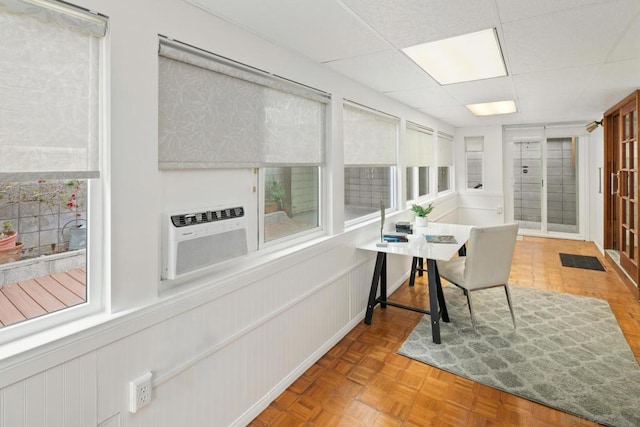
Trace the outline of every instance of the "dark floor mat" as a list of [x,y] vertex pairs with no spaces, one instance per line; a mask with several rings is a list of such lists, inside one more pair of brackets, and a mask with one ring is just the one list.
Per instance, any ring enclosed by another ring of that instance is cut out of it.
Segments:
[[594,270],[605,271],[605,269],[597,257],[591,256],[576,255],[572,254],[560,253],[560,259],[563,266],[570,267],[587,269]]

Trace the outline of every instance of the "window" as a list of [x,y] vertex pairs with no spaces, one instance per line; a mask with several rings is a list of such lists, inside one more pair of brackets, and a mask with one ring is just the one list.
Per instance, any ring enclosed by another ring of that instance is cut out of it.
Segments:
[[452,146],[453,137],[452,136],[442,132],[438,132],[437,138],[438,168],[438,182],[437,180],[438,193],[448,191],[452,189],[451,176],[451,170],[453,165]]
[[[30,319],[43,328],[99,308],[100,282],[87,280],[88,265],[100,259],[98,246],[90,244],[87,249],[87,229],[99,231],[90,212],[87,203],[92,192],[99,192],[100,163],[99,152],[102,130],[102,42],[107,30],[107,21],[102,17],[59,2],[24,2],[16,0],[4,3],[0,15],[0,47],[2,83],[0,89],[0,148],[3,154],[0,160],[0,232],[16,239],[0,250],[0,269],[4,280],[1,295],[12,303],[2,305],[2,326]],[[54,319],[49,316],[46,325],[36,319],[54,311],[59,312]],[[0,329],[3,336],[19,336],[19,332]],[[92,304],[83,304],[91,298]],[[61,310],[70,307],[75,310]]]
[[257,70],[250,67],[176,41],[159,38],[159,166],[161,170],[176,169],[259,168],[259,191],[255,192],[261,215],[254,218],[260,231],[257,247],[270,242],[316,229],[320,226],[320,172],[325,160],[326,109],[330,99],[328,94]]
[[413,201],[426,196],[429,194],[429,171],[434,162],[433,147],[433,130],[410,122],[407,124],[406,137],[406,155],[407,197],[407,201]]
[[387,208],[395,208],[395,169],[399,119],[395,117],[347,101],[344,106],[344,152],[345,174],[345,220],[348,221],[378,213],[380,208],[381,199]]
[[467,189],[483,189],[483,161],[484,141],[484,137],[464,137],[465,145],[466,167],[467,180],[466,181]]
[[268,242],[317,228],[320,224],[319,199],[319,167],[277,167],[265,169],[264,226],[264,242]]

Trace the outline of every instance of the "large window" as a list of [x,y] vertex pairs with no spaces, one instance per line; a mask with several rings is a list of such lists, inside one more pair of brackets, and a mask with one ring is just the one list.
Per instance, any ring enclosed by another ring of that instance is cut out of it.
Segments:
[[352,103],[344,103],[344,152],[345,174],[345,220],[349,221],[379,213],[381,199],[387,208],[393,209],[395,205],[395,170],[399,120],[395,117]]
[[249,67],[178,42],[160,38],[159,65],[159,169],[183,169],[250,168],[259,170],[259,190],[254,193],[262,215],[247,218],[255,220],[260,231],[257,246],[317,229],[320,225],[320,172],[325,162],[326,110],[330,99],[328,94],[261,72]]
[[434,163],[433,130],[413,123],[408,123],[406,131],[406,178],[407,182],[406,191],[406,197],[408,202],[423,198],[429,195],[429,177],[430,169]]
[[451,180],[452,176],[453,160],[452,147],[453,149],[453,136],[438,131],[437,139],[438,165],[438,177],[437,181],[438,193],[444,192],[452,190],[452,184]]
[[[100,307],[100,284],[87,279],[88,267],[100,258],[87,243],[87,230],[98,229],[88,208],[90,191],[100,174],[99,148],[103,124],[101,102],[102,41],[107,29],[107,21],[100,16],[57,2],[24,2],[17,0],[3,3],[0,9],[0,77],[0,149],[0,242],[0,326],[6,326],[30,319],[41,325],[38,318],[56,311],[58,322]],[[9,330],[0,329],[2,337],[12,335]],[[62,310],[72,306],[79,310]],[[93,305],[83,304],[90,299]]]

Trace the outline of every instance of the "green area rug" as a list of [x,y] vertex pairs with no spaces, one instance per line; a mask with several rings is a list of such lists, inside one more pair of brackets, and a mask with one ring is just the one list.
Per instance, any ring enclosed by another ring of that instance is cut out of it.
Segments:
[[472,292],[477,333],[473,332],[465,297],[460,289],[448,285],[444,291],[451,323],[441,323],[442,345],[432,343],[429,316],[424,317],[399,349],[398,353],[469,379],[584,418],[602,424],[614,426],[640,426],[640,368],[606,301],[515,286],[510,286],[518,328],[514,331],[503,288],[496,288]]

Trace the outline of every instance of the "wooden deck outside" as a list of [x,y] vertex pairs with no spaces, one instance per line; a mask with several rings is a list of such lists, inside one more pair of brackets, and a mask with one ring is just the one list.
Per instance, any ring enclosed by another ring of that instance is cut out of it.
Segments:
[[6,326],[86,302],[86,274],[85,269],[79,268],[7,285],[0,287],[0,327]]

